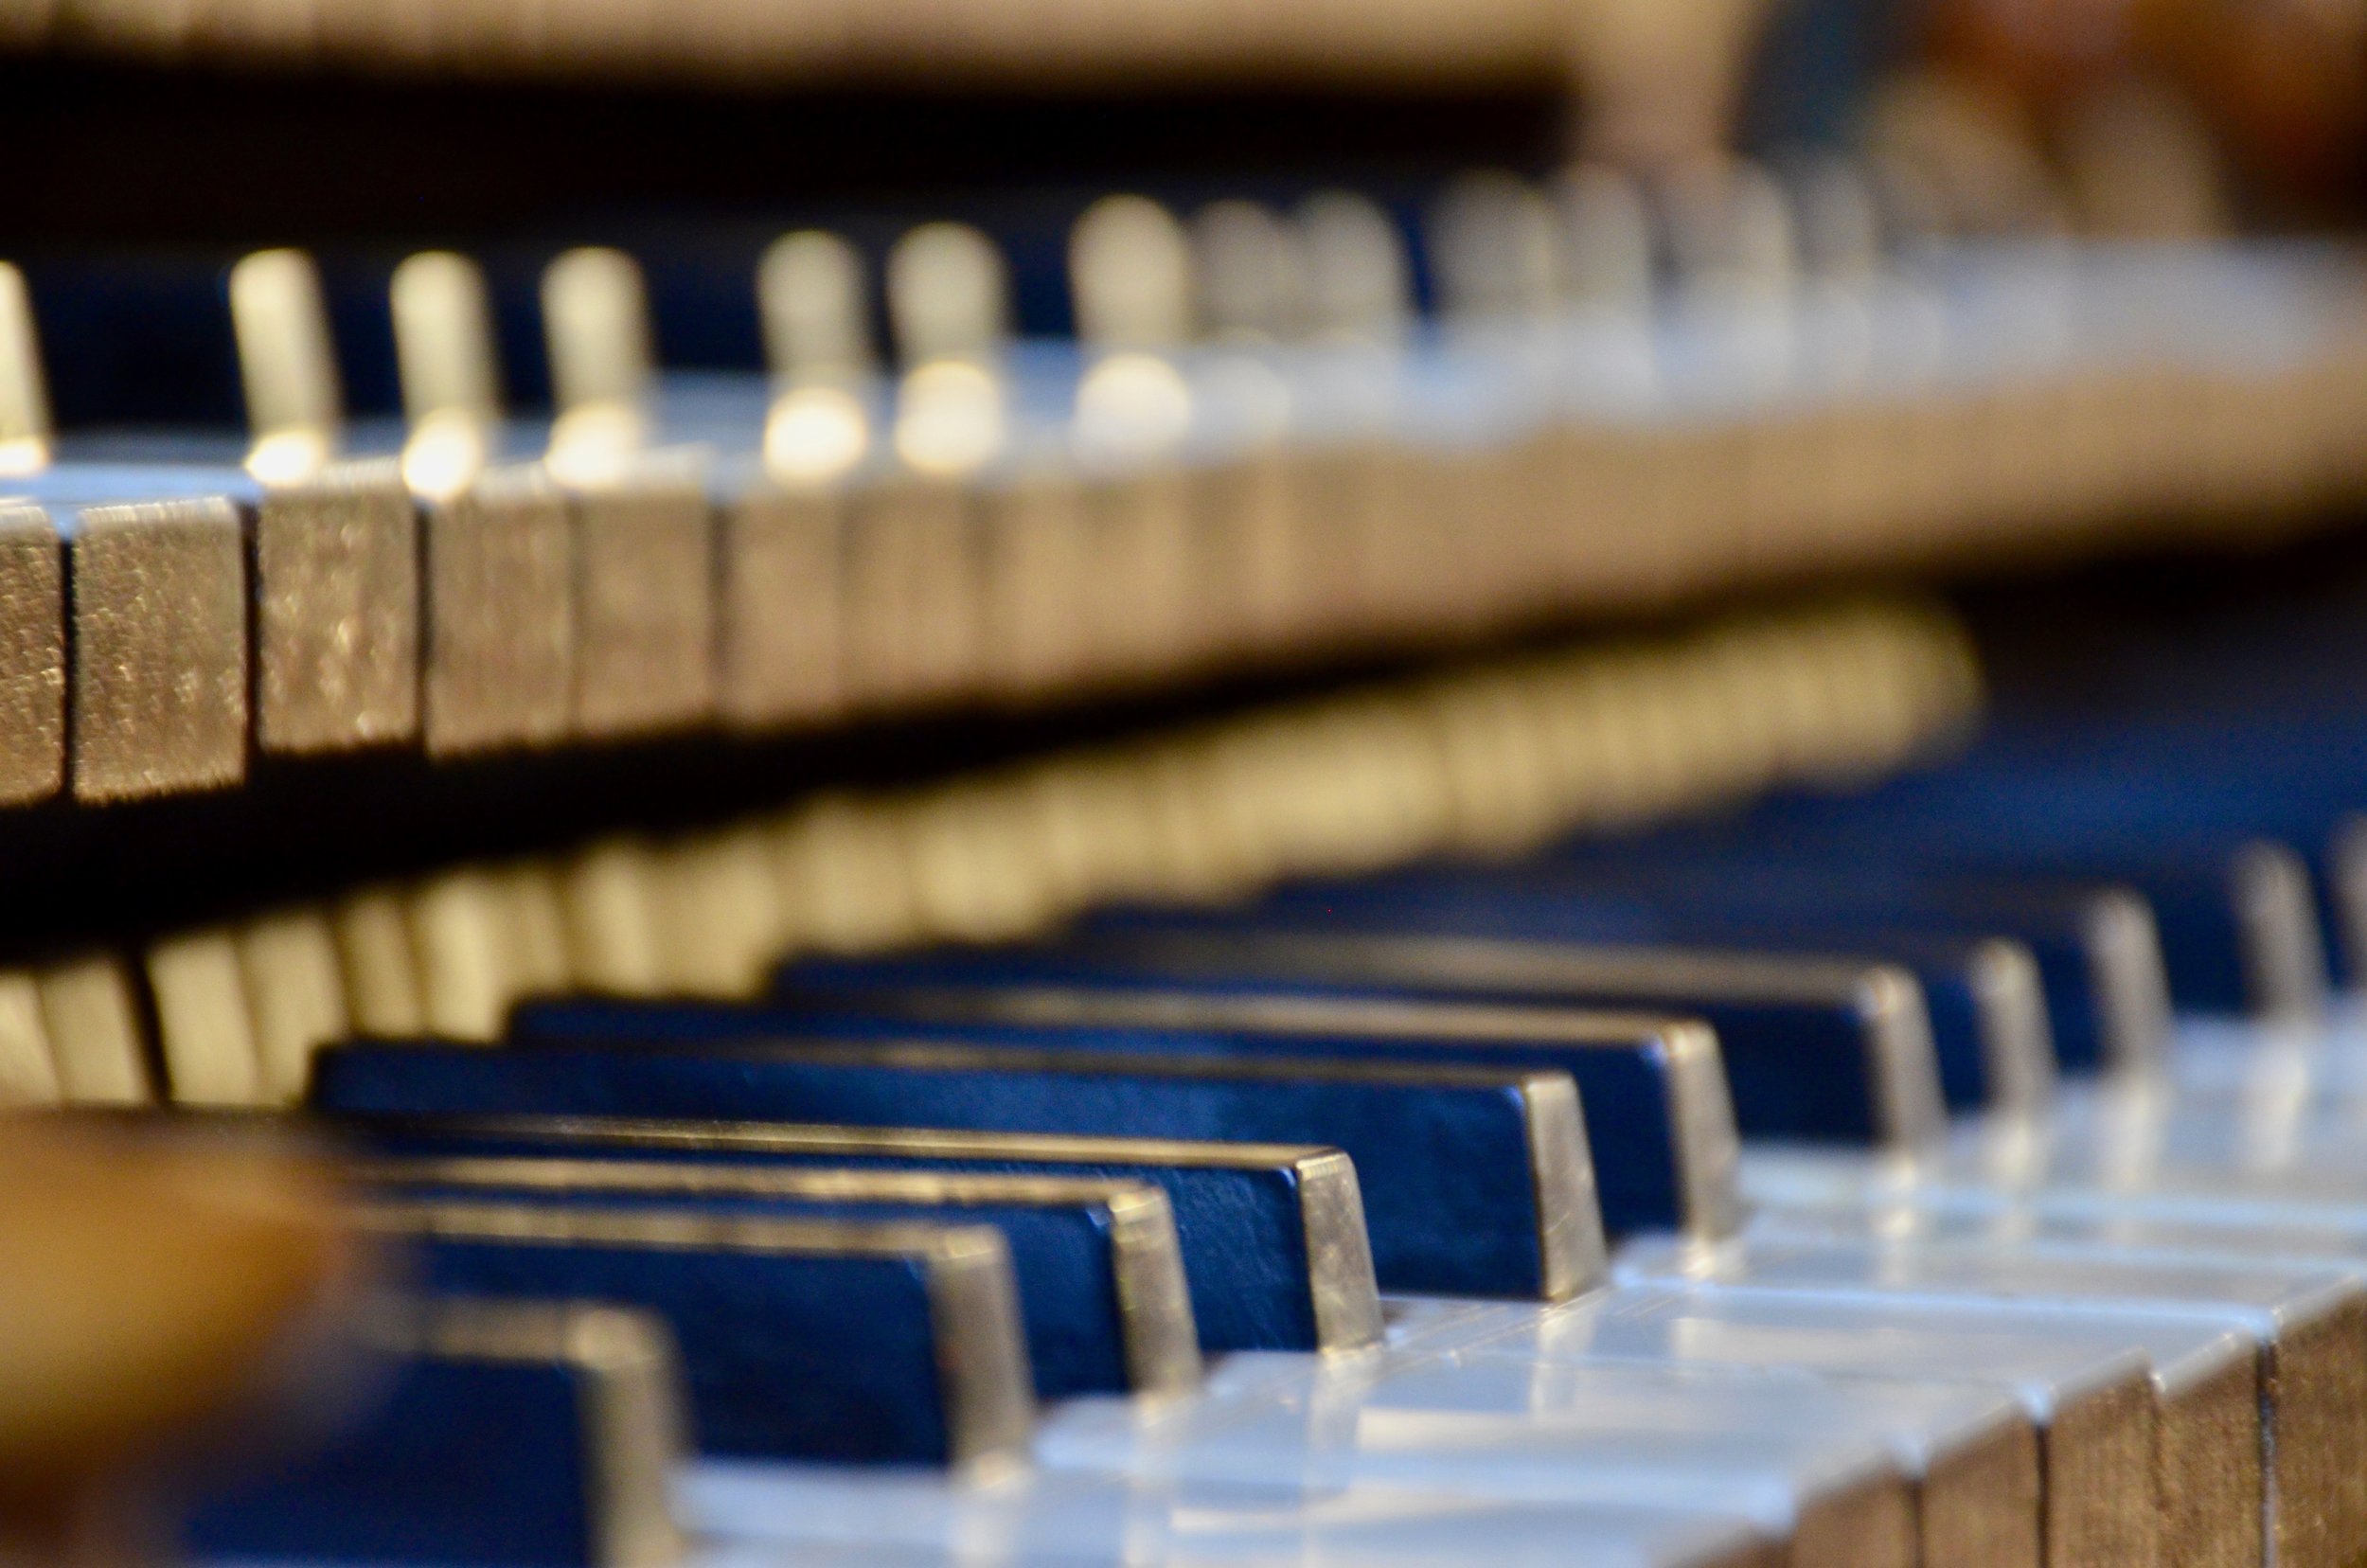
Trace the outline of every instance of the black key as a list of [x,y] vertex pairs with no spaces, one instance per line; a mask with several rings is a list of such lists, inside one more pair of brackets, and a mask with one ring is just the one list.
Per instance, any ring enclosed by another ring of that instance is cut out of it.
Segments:
[[[1282,927],[1213,923],[1198,928],[1099,934],[1072,947],[945,954],[947,975],[987,973],[1053,980],[1119,971],[1151,975],[1174,987],[1198,990],[1438,999],[1671,1013],[1703,1018],[1717,1030],[1737,1125],[1745,1137],[1790,1138],[1913,1149],[1927,1143],[1944,1126],[1935,1059],[1919,986],[1897,966],[1870,962],[1503,939],[1300,932]],[[780,978],[793,989],[801,971],[792,966]],[[825,982],[832,970],[820,965],[806,973]]]
[[1566,1074],[1340,1062],[1215,1060],[922,1045],[804,1045],[757,1041],[496,1050],[448,1045],[363,1042],[329,1048],[314,1062],[314,1102],[332,1111],[773,1118],[843,1123],[1336,1145],[1357,1162],[1378,1279],[1383,1290],[1561,1299],[1595,1282],[1603,1266],[1602,1231],[1575,1085]]
[[[2312,1016],[2325,1004],[2327,959],[2316,896],[2307,864],[2288,846],[2273,839],[2207,830],[2147,842],[2081,827],[2051,832],[2006,803],[1959,802],[1947,811],[1879,813],[1835,807],[1833,816],[1802,829],[1696,838],[1678,833],[1634,846],[1574,847],[1574,859],[1608,872],[1633,859],[1668,861],[1741,880],[1757,864],[1834,866],[1844,878],[2034,888],[2056,895],[2110,885],[2133,889],[2149,903],[2173,997],[2180,1010]],[[2029,782],[2042,796],[2050,783],[2046,774],[2034,773]]]
[[[1418,886],[1428,896],[1458,905],[1468,887],[1509,888],[1662,940],[1881,953],[1884,943],[1904,937],[2007,938],[2026,948],[2038,967],[2057,1063],[2069,1075],[2144,1067],[2158,1060],[2170,1023],[2167,980],[2151,908],[2135,889],[2110,884],[2018,883],[1887,864],[1824,864],[1771,858],[1724,864],[1641,854],[1611,864],[1536,862],[1474,871],[1427,869],[1383,880],[1383,886]],[[1285,891],[1276,901],[1292,909],[1321,909],[1333,887]]]
[[1171,1206],[1203,1350],[1349,1350],[1378,1342],[1381,1324],[1361,1193],[1353,1163],[1335,1148],[754,1122],[675,1122],[524,1116],[480,1118],[347,1117],[344,1127],[374,1149],[396,1153],[602,1157],[766,1167],[1057,1174],[1147,1181],[1165,1191]]
[[1912,974],[1895,965],[1844,959],[1794,958],[1674,948],[1624,948],[1577,943],[1389,935],[1305,933],[1250,925],[1107,937],[1109,948],[1199,972],[1324,990],[1666,1010],[1704,1018],[1717,1032],[1738,1127],[1746,1138],[1805,1139],[1909,1149],[1923,1146],[1944,1127],[1935,1057],[1921,991]]
[[792,972],[797,984],[766,1007],[585,999],[527,1004],[512,1014],[513,1038],[550,1041],[731,1039],[736,1036],[899,1037],[918,1027],[985,1044],[1165,1055],[1435,1061],[1568,1072],[1577,1084],[1607,1234],[1614,1238],[1640,1230],[1683,1230],[1706,1241],[1727,1236],[1738,1221],[1734,1119],[1715,1036],[1705,1026],[1682,1020],[1540,1007],[1194,990],[1117,967],[1074,982],[1030,983],[1024,955],[1011,955],[1023,973],[1004,977],[988,955],[954,954],[942,964],[929,958],[836,962]]
[[775,1168],[603,1160],[464,1156],[380,1159],[361,1162],[349,1170],[371,1189],[398,1196],[659,1209],[664,1212],[838,1221],[991,1224],[1003,1234],[1010,1251],[1037,1393],[1046,1398],[1092,1393],[1175,1394],[1199,1383],[1201,1361],[1171,1212],[1163,1192],[1144,1183],[1082,1177]]
[[529,1302],[436,1300],[373,1313],[356,1331],[386,1384],[371,1405],[321,1444],[281,1458],[238,1483],[215,1488],[195,1506],[182,1531],[184,1545],[200,1559],[389,1564],[473,1563],[494,1568],[617,1568],[671,1559],[681,1548],[668,1508],[668,1472],[684,1434],[680,1368],[664,1324],[646,1314],[614,1307]]
[[645,1308],[663,1317],[682,1351],[696,1446],[702,1453],[749,1457],[957,1465],[1023,1452],[1033,1420],[1031,1382],[1007,1245],[992,1226],[846,1222],[495,1203],[380,1202],[358,1211],[366,1231],[417,1242],[418,1282],[435,1294],[590,1298]]
[[1262,906],[1295,928],[1625,945],[1700,947],[1791,956],[1838,955],[1893,963],[1912,971],[1921,988],[1937,1057],[1943,1101],[1951,1112],[2020,1112],[2036,1108],[2052,1089],[2055,1062],[2052,1023],[2035,953],[2020,941],[1992,933],[1841,928],[1807,915],[1771,916],[1762,924],[1726,917],[1690,902],[1673,907],[1586,897],[1556,885],[1533,885],[1515,871],[1500,879],[1482,871],[1287,892]]

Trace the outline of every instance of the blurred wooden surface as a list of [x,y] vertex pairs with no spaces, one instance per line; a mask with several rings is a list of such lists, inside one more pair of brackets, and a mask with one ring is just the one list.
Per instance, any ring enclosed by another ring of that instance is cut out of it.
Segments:
[[351,1277],[355,1263],[318,1175],[277,1155],[231,1148],[185,1148],[95,1127],[71,1127],[17,1116],[0,1123],[0,1563],[114,1562],[136,1550],[144,1520],[120,1488],[230,1404],[250,1399],[258,1370],[291,1349],[291,1327]]
[[1105,81],[1549,81],[1568,75],[1575,7],[1603,8],[1587,0],[18,0],[0,6],[0,45],[167,59],[332,64],[376,72],[844,83],[876,81],[1070,86]]

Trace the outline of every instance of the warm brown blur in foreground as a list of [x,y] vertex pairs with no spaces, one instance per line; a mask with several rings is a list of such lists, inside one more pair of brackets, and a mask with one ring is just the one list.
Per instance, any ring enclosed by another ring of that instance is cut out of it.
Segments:
[[187,1149],[117,1132],[19,1116],[0,1124],[0,1562],[113,1562],[133,1557],[141,1522],[121,1489],[130,1476],[241,1396],[303,1317],[352,1279],[355,1261],[319,1174],[286,1157],[226,1148]]

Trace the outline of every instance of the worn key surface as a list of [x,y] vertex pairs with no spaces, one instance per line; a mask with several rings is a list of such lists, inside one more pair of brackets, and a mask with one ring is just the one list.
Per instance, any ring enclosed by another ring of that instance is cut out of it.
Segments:
[[1034,1406],[1006,1243],[991,1226],[808,1221],[481,1202],[380,1200],[359,1213],[366,1233],[412,1244],[425,1289],[465,1294],[589,1297],[646,1308],[663,1316],[683,1354],[695,1442],[702,1452],[962,1466],[1007,1457],[1024,1446]]
[[1037,1392],[1046,1399],[1082,1393],[1169,1394],[1197,1384],[1201,1362],[1171,1214],[1164,1193],[1141,1182],[1068,1176],[767,1168],[674,1163],[476,1156],[374,1159],[347,1167],[368,1188],[390,1195],[641,1209],[666,1213],[990,1225],[1002,1232],[1013,1268]]
[[1215,1057],[1273,1055],[1378,1061],[1433,1060],[1568,1072],[1578,1088],[1607,1233],[1676,1228],[1707,1239],[1729,1234],[1739,1220],[1732,1187],[1737,1147],[1717,1042],[1707,1027],[1682,1019],[1526,1006],[1237,991],[1164,986],[1155,976],[1097,975],[1078,984],[1035,978],[1025,957],[1006,985],[956,959],[943,969],[925,959],[809,965],[771,1007],[630,1002],[595,998],[528,1003],[511,1012],[511,1038],[555,1041],[647,1038],[727,1039],[750,1033],[828,1038],[900,1036],[917,1027],[982,1043]]
[[685,1555],[668,1491],[686,1427],[674,1345],[658,1318],[611,1306],[553,1302],[449,1299],[382,1304],[349,1330],[376,1385],[364,1409],[311,1444],[197,1499],[181,1531],[184,1545],[206,1560],[307,1560],[399,1565],[464,1560],[508,1568],[576,1562],[594,1568],[654,1568]]
[[1444,1066],[1281,1060],[1193,1060],[924,1044],[862,1045],[753,1042],[575,1047],[553,1043],[502,1050],[426,1044],[354,1043],[325,1050],[315,1060],[312,1103],[334,1112],[739,1116],[1056,1132],[1331,1143],[1357,1160],[1377,1276],[1384,1287],[1559,1299],[1599,1279],[1604,1247],[1575,1089],[1566,1075]]
[[[1717,1030],[1737,1122],[1744,1135],[1817,1138],[1910,1149],[1929,1141],[1945,1122],[1937,1069],[1919,986],[1906,970],[1878,963],[1668,949],[1622,949],[1594,944],[1311,931],[1259,926],[1253,918],[1242,929],[1209,926],[1092,936],[1092,949],[1116,948],[1134,961],[1195,983],[1279,985],[1292,989],[1668,1011],[1702,1018]],[[1817,1061],[1822,1070],[1803,1073],[1802,1061]]]
[[1144,1181],[1165,1191],[1172,1210],[1203,1350],[1345,1350],[1378,1343],[1381,1320],[1355,1166],[1338,1149],[1304,1146],[739,1121],[655,1121],[622,1118],[371,1116],[339,1118],[337,1131],[365,1148],[397,1154],[683,1160],[733,1166],[1049,1174]]

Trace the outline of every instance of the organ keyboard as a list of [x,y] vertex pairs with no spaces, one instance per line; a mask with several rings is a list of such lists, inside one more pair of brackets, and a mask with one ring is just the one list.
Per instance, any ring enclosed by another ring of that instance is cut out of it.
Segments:
[[[2367,1547],[2367,1208],[2357,988],[2367,934],[2355,522],[2367,474],[2367,265],[2336,241],[1969,236],[1926,221],[1895,157],[1483,172],[1401,193],[1238,187],[1162,201],[988,205],[963,222],[673,225],[632,246],[292,249],[0,263],[0,841],[25,896],[1,919],[0,1560],[437,1565],[1568,1565],[1607,1568],[2354,1568]],[[1664,39],[1589,64],[1615,120]],[[1461,64],[1536,41],[1498,15]]]

